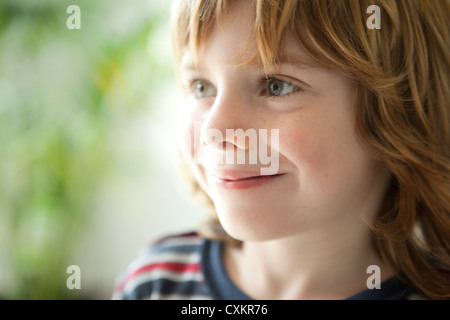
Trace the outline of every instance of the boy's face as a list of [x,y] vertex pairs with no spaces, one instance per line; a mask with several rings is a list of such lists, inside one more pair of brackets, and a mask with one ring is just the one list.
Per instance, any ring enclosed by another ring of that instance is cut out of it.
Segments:
[[[194,66],[189,52],[184,56],[181,66],[181,75],[188,92],[183,131],[185,154],[199,183],[214,202],[218,216],[225,230],[236,239],[251,241],[271,240],[302,234],[323,235],[363,228],[359,216],[372,217],[378,209],[389,179],[389,173],[370,156],[365,146],[357,138],[352,110],[357,86],[355,82],[339,73],[316,65],[297,65],[286,61],[293,57],[308,58],[305,52],[290,34],[285,40],[283,54],[285,62],[279,64],[274,72],[267,77],[258,57],[245,64],[240,64],[243,53],[249,55],[257,47],[252,35],[253,14],[250,1],[242,1],[232,8],[224,25],[211,33],[199,53],[198,65]],[[231,158],[221,163],[216,159],[229,150],[248,155],[244,165]],[[258,143],[251,145],[249,137],[246,142],[226,133],[228,129],[241,129],[256,138]],[[270,166],[259,154],[272,155],[271,164],[278,171],[261,174],[261,168]],[[251,154],[256,156],[257,161],[249,161]]]

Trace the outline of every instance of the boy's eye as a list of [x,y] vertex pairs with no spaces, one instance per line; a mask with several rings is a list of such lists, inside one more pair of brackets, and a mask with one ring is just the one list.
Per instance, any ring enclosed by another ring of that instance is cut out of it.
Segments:
[[200,99],[209,97],[214,96],[215,92],[214,88],[211,84],[206,81],[202,80],[196,80],[193,85],[194,94],[196,99]]
[[278,79],[274,78],[270,78],[272,79],[267,79],[267,94],[270,96],[281,96],[289,94],[298,91],[299,89],[298,87],[288,82]]

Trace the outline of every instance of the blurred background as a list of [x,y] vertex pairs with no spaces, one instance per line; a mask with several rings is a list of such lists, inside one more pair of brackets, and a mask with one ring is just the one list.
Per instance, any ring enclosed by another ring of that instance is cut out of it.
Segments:
[[[144,245],[167,233],[189,231],[204,217],[206,211],[191,201],[174,156],[175,134],[181,103],[173,68],[169,24],[172,1],[146,0],[71,0],[1,0],[0,8],[0,299],[110,299],[117,276]],[[65,272],[70,264],[80,266],[81,289],[67,289],[66,281],[70,275]],[[67,13],[68,7],[74,4],[80,8],[80,29],[67,28],[77,24],[74,10]]]

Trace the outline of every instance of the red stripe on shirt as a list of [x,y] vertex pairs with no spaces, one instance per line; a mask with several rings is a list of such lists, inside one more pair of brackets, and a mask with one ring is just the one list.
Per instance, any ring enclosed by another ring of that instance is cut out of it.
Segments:
[[164,262],[162,263],[156,263],[144,266],[140,268],[133,273],[134,276],[138,274],[156,269],[161,269],[179,273],[191,271],[189,272],[195,272],[200,270],[200,267],[198,263],[189,264],[181,263],[168,262]]
[[182,263],[166,262],[161,263],[156,263],[143,266],[127,276],[124,281],[120,284],[118,290],[121,290],[128,281],[134,277],[138,276],[140,274],[158,269],[177,273],[192,272],[198,272],[200,269],[200,264],[198,263],[188,264]]

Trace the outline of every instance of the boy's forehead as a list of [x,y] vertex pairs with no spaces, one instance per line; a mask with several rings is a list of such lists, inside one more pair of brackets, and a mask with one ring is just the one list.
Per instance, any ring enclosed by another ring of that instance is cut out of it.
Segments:
[[[210,63],[232,66],[250,66],[254,68],[263,69],[265,64],[259,52],[255,39],[251,37],[244,42],[238,40],[230,42],[221,39],[220,33],[217,33],[214,45],[210,42],[210,38],[196,50],[196,56],[187,47],[180,62],[181,69],[186,70],[205,71]],[[273,62],[273,66],[281,64],[289,64],[294,66],[299,69],[325,68],[320,64],[309,54],[292,34],[291,32],[287,32],[282,43],[281,48],[271,48],[279,53],[279,60]]]

